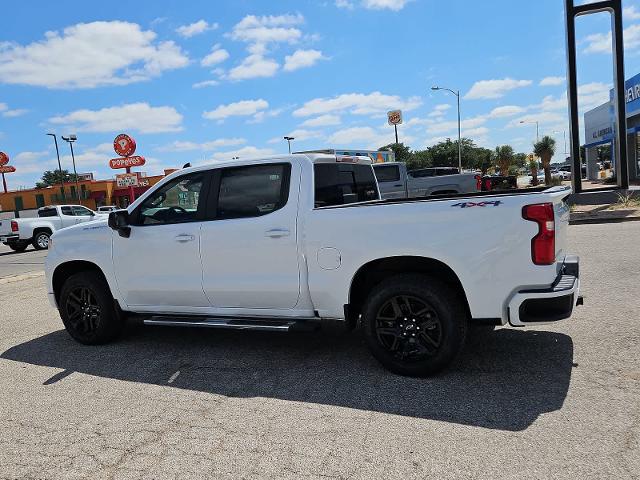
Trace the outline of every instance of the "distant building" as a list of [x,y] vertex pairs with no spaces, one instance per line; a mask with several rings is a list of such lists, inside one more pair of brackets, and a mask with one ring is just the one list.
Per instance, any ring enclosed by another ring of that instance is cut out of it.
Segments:
[[[599,178],[599,171],[597,153],[597,147],[605,145],[612,145],[616,126],[613,97],[613,90],[611,90],[609,101],[589,111],[584,114],[585,145],[584,144],[587,170],[587,178],[594,180]],[[627,135],[628,149],[627,154],[629,162],[629,179],[633,182],[640,181],[640,73],[625,82],[625,93],[627,124]],[[617,164],[614,153],[615,149],[612,148],[612,165]]]
[[[43,188],[22,189],[0,193],[0,212],[31,210],[47,205],[64,204],[62,203],[81,204],[92,209],[106,205],[115,205],[124,209],[130,202],[130,193],[129,188],[118,188],[115,178],[103,180],[93,180],[93,173],[78,174],[79,195],[80,201],[76,189],[76,182],[65,182],[64,189],[59,185]],[[144,172],[139,172],[139,186],[134,188],[134,194],[136,198],[176,169],[165,169],[163,175],[147,176]]]

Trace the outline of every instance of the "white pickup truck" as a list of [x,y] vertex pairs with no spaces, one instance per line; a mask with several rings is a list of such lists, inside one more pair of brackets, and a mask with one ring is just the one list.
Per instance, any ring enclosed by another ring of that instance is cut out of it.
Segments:
[[374,165],[374,170],[378,181],[381,197],[387,199],[413,198],[434,195],[446,195],[476,192],[480,190],[480,175],[472,172],[466,173],[459,173],[458,168],[438,167],[424,168],[419,170],[407,171],[406,164],[401,162],[388,162]]
[[0,242],[8,246],[13,250],[19,252],[23,251],[31,244],[37,250],[47,249],[51,235],[57,230],[96,219],[98,214],[104,219],[108,218],[106,214],[101,215],[81,205],[56,205],[38,208],[38,218],[16,218],[0,222]]
[[566,253],[569,209],[565,201],[570,191],[561,187],[530,193],[494,195],[473,194],[422,200],[381,200],[369,159],[321,154],[298,154],[186,168],[166,177],[126,209],[111,213],[108,218],[54,232],[45,264],[47,291],[69,334],[83,344],[102,344],[118,336],[127,317],[143,318],[145,324],[287,331],[326,324],[363,327],[372,354],[387,368],[400,374],[419,376],[433,374],[448,365],[462,348],[469,325],[535,326],[568,318],[580,302],[578,259]]

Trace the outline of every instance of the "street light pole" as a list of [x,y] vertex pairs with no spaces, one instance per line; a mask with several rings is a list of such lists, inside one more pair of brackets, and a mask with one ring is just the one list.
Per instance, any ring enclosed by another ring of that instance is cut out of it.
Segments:
[[62,139],[68,142],[70,147],[71,153],[74,172],[76,188],[76,195],[78,199],[79,204],[83,204],[81,202],[79,185],[74,155],[73,144],[77,139],[76,135],[70,135],[67,137],[61,136]]
[[291,153],[291,141],[295,140],[295,138],[294,137],[286,136],[284,137],[283,137],[288,143],[288,149],[290,155]]
[[458,126],[458,152],[459,168],[459,172],[462,173],[462,155],[461,132],[461,121],[460,98],[460,90],[453,91],[452,89],[434,86],[430,90],[436,91],[440,90],[444,90],[453,93],[457,98],[457,104]]
[[540,141],[539,140],[539,121],[525,121],[523,120],[518,123],[523,124],[531,124],[535,123],[536,125],[536,142]]
[[64,176],[62,171],[59,151],[56,134],[50,133],[45,134],[53,137],[54,141],[59,168],[61,187],[62,202],[64,203],[66,201],[65,197],[64,186]]

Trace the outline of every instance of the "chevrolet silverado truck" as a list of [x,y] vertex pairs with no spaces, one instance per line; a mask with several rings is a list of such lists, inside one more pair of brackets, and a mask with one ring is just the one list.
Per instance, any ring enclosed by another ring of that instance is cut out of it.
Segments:
[[[16,218],[9,220],[3,220],[0,224],[0,242],[8,246],[14,251],[23,252],[30,244],[37,250],[43,250],[48,248],[50,237],[57,230],[81,223],[96,219],[97,213],[81,205],[56,205],[38,208],[37,218]],[[108,216],[102,215],[105,220]]]
[[445,195],[477,192],[481,188],[480,175],[473,173],[459,173],[458,168],[436,167],[407,171],[406,164],[401,162],[387,162],[373,165],[379,186],[380,194],[383,199],[395,199],[419,197],[434,195]]
[[69,334],[82,344],[103,344],[118,337],[127,318],[153,325],[284,331],[330,326],[361,327],[372,355],[391,371],[404,375],[423,376],[436,373],[451,363],[463,346],[469,327],[485,325],[537,326],[569,318],[580,300],[578,258],[566,252],[569,209],[565,201],[570,191],[561,187],[516,194],[474,194],[406,200],[381,200],[370,159],[322,154],[296,154],[186,168],[166,177],[127,208],[110,214],[109,218],[55,231],[45,263],[47,292]]

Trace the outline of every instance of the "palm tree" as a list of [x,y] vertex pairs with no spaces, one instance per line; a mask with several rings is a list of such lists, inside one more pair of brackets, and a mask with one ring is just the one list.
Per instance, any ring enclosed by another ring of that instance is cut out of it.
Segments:
[[555,153],[556,145],[556,141],[552,138],[548,136],[544,136],[544,137],[535,143],[534,144],[534,152],[542,161],[543,168],[545,173],[545,182],[548,186],[551,182],[550,163]]
[[539,182],[537,177],[538,173],[538,161],[535,159],[533,159],[529,161],[529,168],[531,172],[532,178],[532,184],[533,186],[537,186]]
[[509,175],[509,168],[513,162],[514,158],[514,151],[512,147],[508,145],[504,145],[496,147],[494,155],[497,164],[500,170],[501,175],[505,176]]

